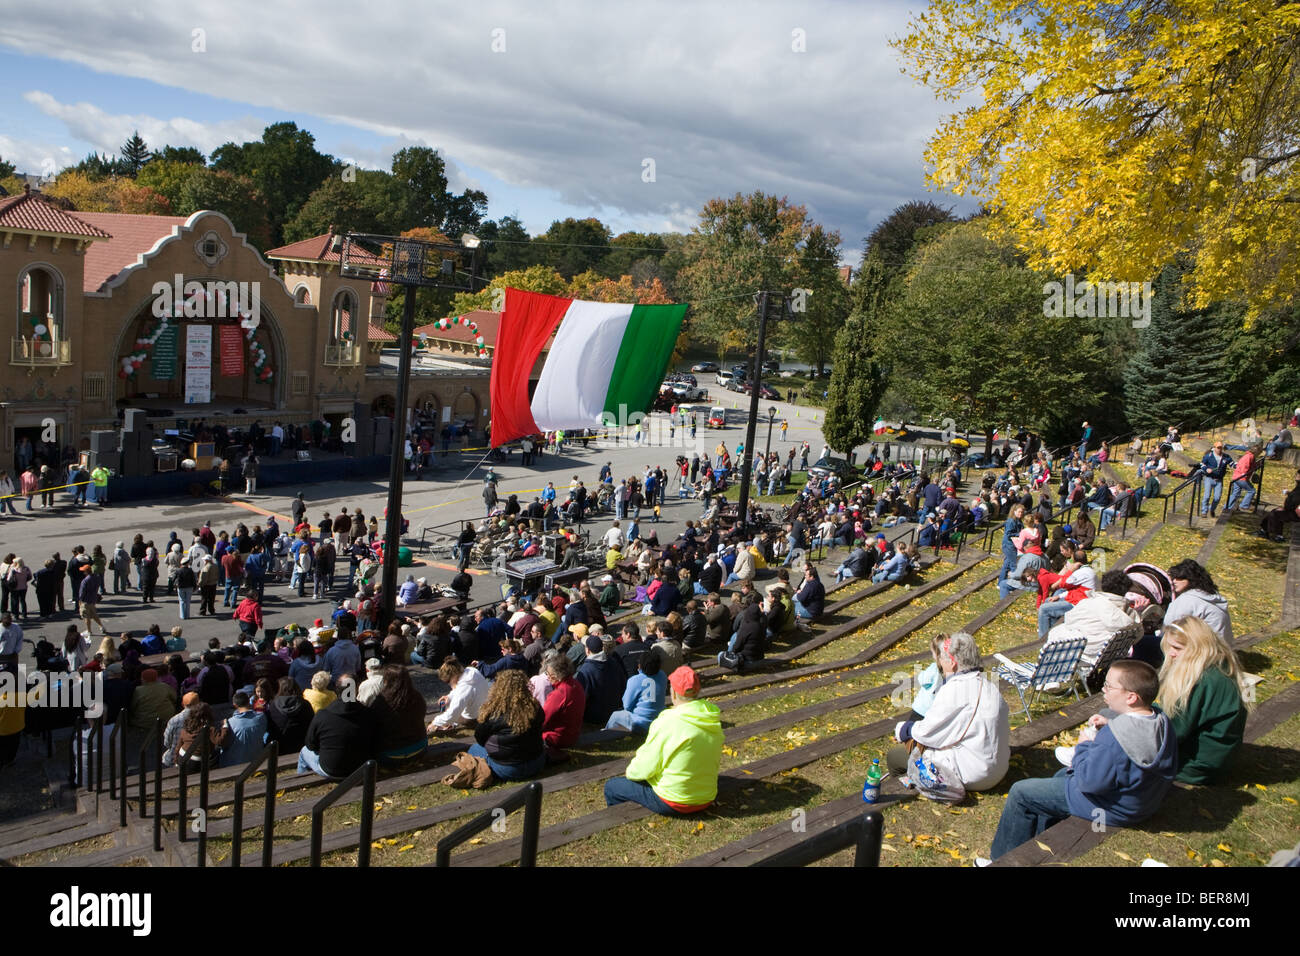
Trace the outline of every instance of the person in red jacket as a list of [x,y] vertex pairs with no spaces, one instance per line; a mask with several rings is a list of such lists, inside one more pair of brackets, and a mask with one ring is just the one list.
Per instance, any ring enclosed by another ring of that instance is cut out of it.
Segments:
[[241,633],[250,637],[255,637],[257,632],[264,627],[262,609],[255,590],[250,590],[237,607],[232,616],[239,624]]
[[573,745],[579,737],[586,707],[586,695],[584,689],[573,678],[573,664],[564,654],[557,654],[547,664],[545,670],[552,689],[544,701],[543,740],[549,760],[562,760],[567,758],[564,749]]

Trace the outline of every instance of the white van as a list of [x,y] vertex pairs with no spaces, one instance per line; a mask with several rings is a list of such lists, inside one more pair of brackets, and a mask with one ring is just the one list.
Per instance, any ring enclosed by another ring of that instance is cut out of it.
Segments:
[[721,370],[716,374],[715,383],[719,386],[725,388],[735,377],[733,372],[726,370]]

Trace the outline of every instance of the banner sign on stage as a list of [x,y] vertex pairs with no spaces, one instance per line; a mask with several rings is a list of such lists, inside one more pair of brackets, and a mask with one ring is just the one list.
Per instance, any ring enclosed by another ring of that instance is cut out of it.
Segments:
[[185,404],[205,404],[211,401],[213,343],[212,326],[205,324],[191,324],[186,326]]
[[159,381],[168,381],[176,377],[176,365],[178,350],[178,325],[168,322],[153,346],[152,361],[152,377]]
[[241,328],[236,325],[222,325],[220,329],[220,376],[225,377],[242,377],[244,373],[244,341]]

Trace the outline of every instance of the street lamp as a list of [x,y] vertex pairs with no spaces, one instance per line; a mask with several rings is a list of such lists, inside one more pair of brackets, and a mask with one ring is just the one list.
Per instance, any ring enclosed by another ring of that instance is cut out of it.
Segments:
[[[388,622],[394,617],[401,529],[401,504],[405,462],[404,445],[406,438],[416,290],[421,287],[438,288],[474,292],[481,258],[479,238],[465,232],[459,242],[370,234],[349,234],[342,242],[340,275],[402,285],[404,290],[404,304],[399,342],[400,346],[393,443],[388,492],[382,577],[383,621]],[[455,264],[468,254],[469,260],[468,280],[457,283]]]
[[739,508],[737,523],[742,532],[746,531],[752,472],[753,447],[755,442],[762,377],[767,321],[776,321],[790,314],[789,297],[781,293],[762,291],[755,295],[759,324],[755,358],[753,362],[754,374],[743,457],[737,466],[741,468],[741,482]]

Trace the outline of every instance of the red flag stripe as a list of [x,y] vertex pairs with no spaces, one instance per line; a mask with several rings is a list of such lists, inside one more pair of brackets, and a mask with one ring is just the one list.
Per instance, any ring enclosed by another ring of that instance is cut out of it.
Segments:
[[507,288],[505,292],[505,307],[498,326],[497,341],[492,360],[490,387],[491,409],[491,443],[497,445],[540,431],[531,411],[528,387],[530,375],[543,349],[569,308],[570,299]]

